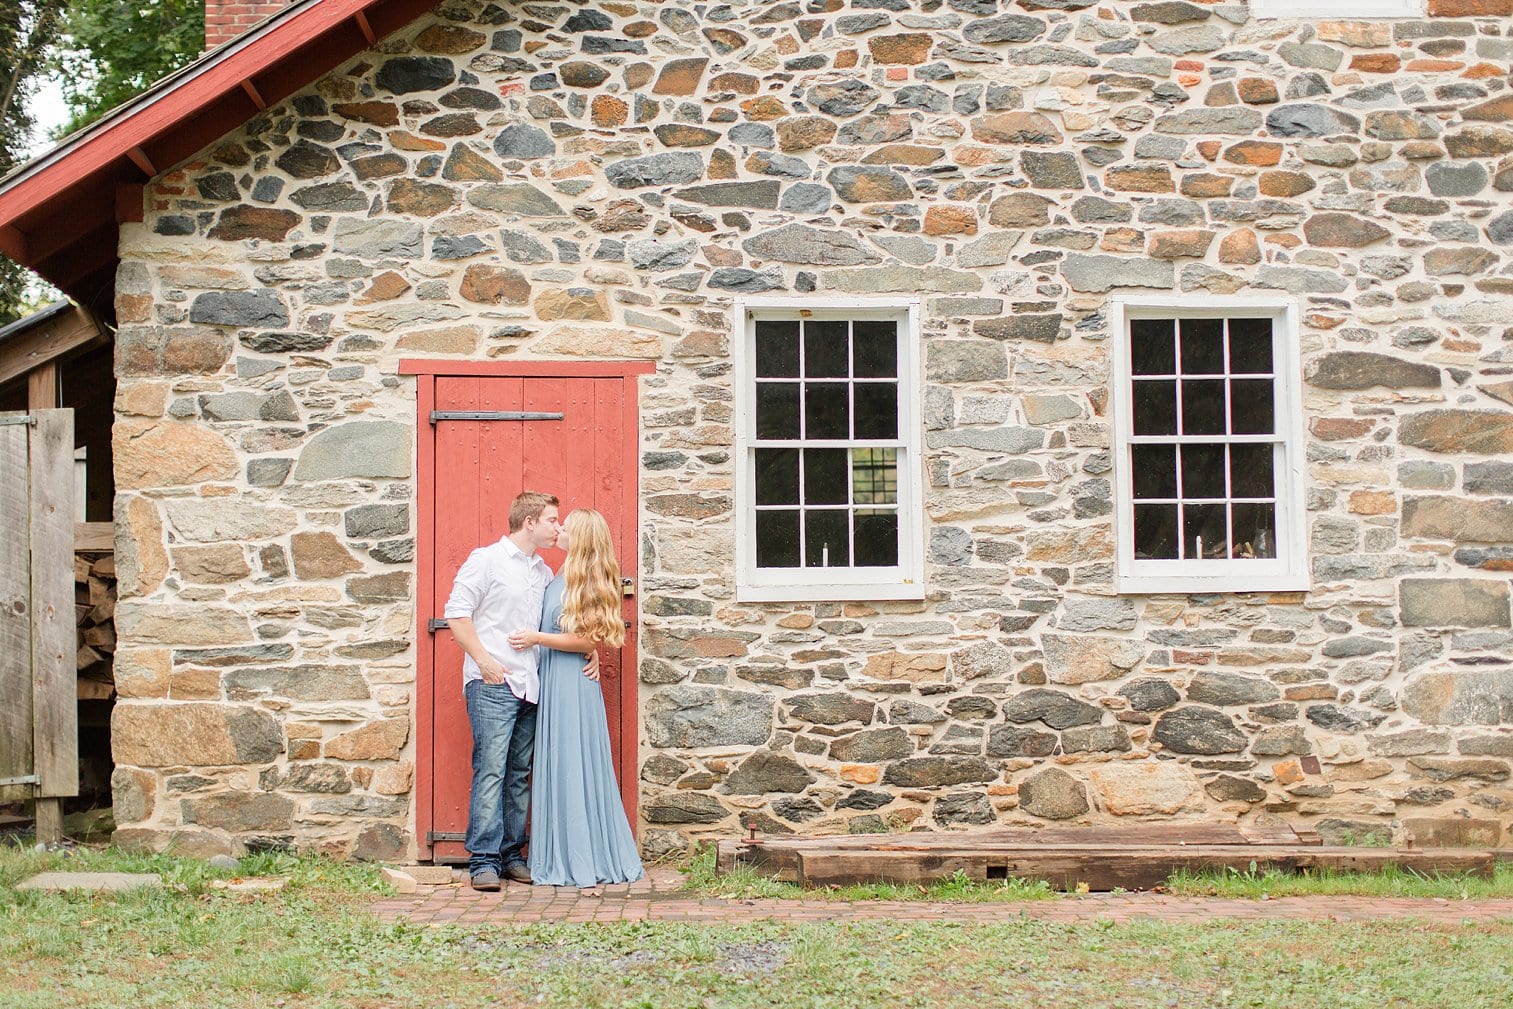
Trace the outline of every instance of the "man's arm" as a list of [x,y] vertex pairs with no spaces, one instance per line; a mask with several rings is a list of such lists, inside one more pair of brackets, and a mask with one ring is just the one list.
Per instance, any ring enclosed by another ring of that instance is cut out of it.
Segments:
[[472,619],[468,617],[449,617],[447,626],[452,630],[454,639],[459,645],[478,665],[484,682],[493,685],[505,683],[505,669],[483,646]]

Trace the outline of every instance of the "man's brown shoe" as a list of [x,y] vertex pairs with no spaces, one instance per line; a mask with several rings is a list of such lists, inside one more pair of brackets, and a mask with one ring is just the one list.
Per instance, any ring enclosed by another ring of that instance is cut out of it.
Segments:
[[529,884],[533,882],[526,863],[518,862],[505,867],[504,872],[504,877],[512,881],[522,883]]

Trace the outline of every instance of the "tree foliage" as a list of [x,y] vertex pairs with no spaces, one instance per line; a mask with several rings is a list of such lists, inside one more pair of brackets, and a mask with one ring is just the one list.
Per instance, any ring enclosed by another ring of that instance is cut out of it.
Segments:
[[59,134],[71,133],[146,90],[149,86],[193,61],[204,47],[204,0],[70,0],[63,27],[64,42],[56,58],[72,117]]
[[[32,142],[35,123],[28,110],[28,102],[45,69],[48,55],[59,34],[67,0],[0,0],[0,176],[7,174],[25,159]],[[30,276],[22,266],[0,256],[0,324],[12,321],[24,313],[25,289]]]

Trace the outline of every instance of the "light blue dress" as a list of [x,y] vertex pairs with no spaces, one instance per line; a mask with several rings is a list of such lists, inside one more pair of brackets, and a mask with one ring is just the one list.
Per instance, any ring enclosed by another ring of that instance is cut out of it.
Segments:
[[[613,767],[604,700],[600,685],[583,675],[583,655],[542,648],[539,667],[541,679],[532,780],[528,866],[534,884],[585,887],[600,884],[630,882],[643,878],[643,869],[625,813]],[[541,631],[561,634],[560,617],[566,579],[559,574],[545,589]]]

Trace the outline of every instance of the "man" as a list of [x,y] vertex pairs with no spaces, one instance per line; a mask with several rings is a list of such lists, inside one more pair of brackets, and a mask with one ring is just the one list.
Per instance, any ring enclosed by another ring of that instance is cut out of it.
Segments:
[[[515,650],[506,642],[511,631],[539,627],[545,590],[553,575],[537,551],[554,545],[560,532],[558,499],[551,495],[527,491],[514,498],[509,511],[509,533],[496,543],[474,549],[458,572],[444,612],[453,636],[466,655],[463,665],[464,695],[473,738],[473,776],[466,841],[472,887],[482,891],[499,891],[502,877],[529,884],[530,880],[523,853],[529,792],[528,780],[533,748],[539,687],[536,649]],[[597,656],[592,656],[585,674],[597,679]]]

